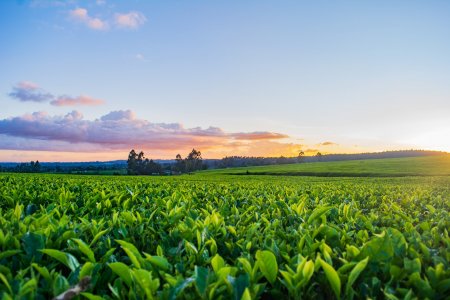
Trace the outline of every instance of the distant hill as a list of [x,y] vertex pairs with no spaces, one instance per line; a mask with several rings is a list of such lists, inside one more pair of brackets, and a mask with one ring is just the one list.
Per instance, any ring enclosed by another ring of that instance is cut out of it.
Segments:
[[357,160],[336,161],[304,163],[277,165],[244,167],[228,169],[207,170],[201,173],[210,175],[217,174],[240,175],[273,175],[296,176],[340,177],[389,177],[412,176],[450,176],[450,154],[444,155],[420,156],[412,157],[388,158]]
[[390,158],[415,157],[448,155],[448,152],[421,150],[402,150],[398,151],[391,151],[367,153],[349,154],[326,154],[319,156],[305,156],[301,158],[297,157],[248,157],[236,156],[226,157],[213,163],[213,168],[230,168],[235,167],[258,166],[270,165],[289,164],[321,161],[324,162],[354,160],[379,159]]

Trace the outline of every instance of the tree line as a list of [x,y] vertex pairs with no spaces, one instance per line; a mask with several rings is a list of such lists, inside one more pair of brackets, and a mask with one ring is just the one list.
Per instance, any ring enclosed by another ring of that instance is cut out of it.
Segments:
[[42,167],[38,160],[34,161],[29,162],[31,163],[21,163],[11,168],[8,168],[0,166],[0,172],[8,172],[27,173],[38,173],[42,171]]
[[140,151],[138,154],[133,148],[128,155],[127,164],[127,174],[132,175],[152,175],[175,174],[188,173],[199,170],[207,169],[207,165],[203,163],[201,152],[195,149],[194,149],[183,159],[180,154],[176,154],[175,163],[164,166],[152,160],[153,159],[146,158],[144,152]]

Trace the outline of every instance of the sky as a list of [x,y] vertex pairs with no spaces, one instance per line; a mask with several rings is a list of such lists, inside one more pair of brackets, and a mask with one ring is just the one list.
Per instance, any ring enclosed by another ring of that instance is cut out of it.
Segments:
[[83,161],[125,159],[131,149],[142,150],[150,158],[173,158],[179,153],[185,157],[193,147],[200,150],[205,158],[218,158],[229,155],[264,156],[296,156],[300,149],[311,155],[317,153],[350,153],[408,149],[450,150],[450,1],[274,1],[262,0],[232,1],[193,1],[33,0],[4,0],[0,5],[0,161]]

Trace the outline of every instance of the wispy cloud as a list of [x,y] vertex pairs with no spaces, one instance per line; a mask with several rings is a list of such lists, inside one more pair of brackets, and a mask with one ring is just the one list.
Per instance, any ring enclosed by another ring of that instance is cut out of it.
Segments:
[[132,11],[128,13],[119,14],[121,13],[119,13],[115,14],[115,25],[121,28],[136,29],[143,25],[147,20],[145,16],[140,12],[136,11]]
[[92,106],[101,105],[105,103],[103,100],[90,97],[91,96],[81,95],[76,97],[72,97],[67,95],[57,96],[40,88],[37,84],[29,81],[23,81],[16,84],[8,95],[12,98],[18,100],[22,102],[38,102],[42,103],[50,101],[50,104],[56,106]]
[[63,96],[58,97],[57,99],[50,102],[51,105],[58,106],[93,106],[101,105],[105,103],[103,100],[99,99],[95,99],[91,97],[84,95],[82,95],[77,97]]
[[54,96],[50,93],[49,93],[42,89],[36,84],[32,82],[27,81],[23,81],[18,83],[14,86],[12,91],[8,95],[12,98],[18,100],[22,102],[45,102],[51,100]]
[[106,21],[99,18],[89,16],[87,9],[83,8],[77,8],[75,9],[70,11],[69,13],[72,18],[77,21],[84,24],[85,25],[90,28],[96,30],[105,30],[109,28],[108,24]]
[[338,144],[330,141],[324,141],[326,142],[319,143],[318,146],[338,146]]
[[144,149],[151,149],[155,151],[182,151],[194,147],[198,147],[203,150],[234,153],[232,151],[240,151],[246,153],[250,151],[256,151],[257,145],[269,147],[275,151],[291,149],[298,149],[298,145],[282,143],[275,141],[288,136],[282,134],[262,131],[246,133],[228,133],[217,127],[199,128],[185,128],[181,123],[155,123],[137,118],[133,111],[127,110],[113,111],[95,120],[86,120],[80,112],[74,111],[63,116],[52,116],[44,112],[39,112],[0,120],[0,149],[23,150],[72,151],[75,143],[80,151],[115,150],[121,150],[133,148]]
[[143,54],[139,53],[134,56],[137,60],[138,60],[142,62],[149,62],[148,58],[147,60],[146,58]]
[[287,135],[278,133],[270,132],[252,132],[250,133],[239,133],[233,134],[233,137],[238,140],[271,140],[287,138],[290,137]]

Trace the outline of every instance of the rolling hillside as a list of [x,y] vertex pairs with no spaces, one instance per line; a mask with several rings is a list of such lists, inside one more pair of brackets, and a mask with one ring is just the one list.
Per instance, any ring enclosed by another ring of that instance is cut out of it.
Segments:
[[450,175],[450,155],[441,155],[439,156],[400,158],[378,159],[329,162],[321,162],[279,165],[234,168],[206,171],[201,173],[208,174],[253,175],[280,175],[303,176],[331,176],[366,177],[386,177],[411,176]]

